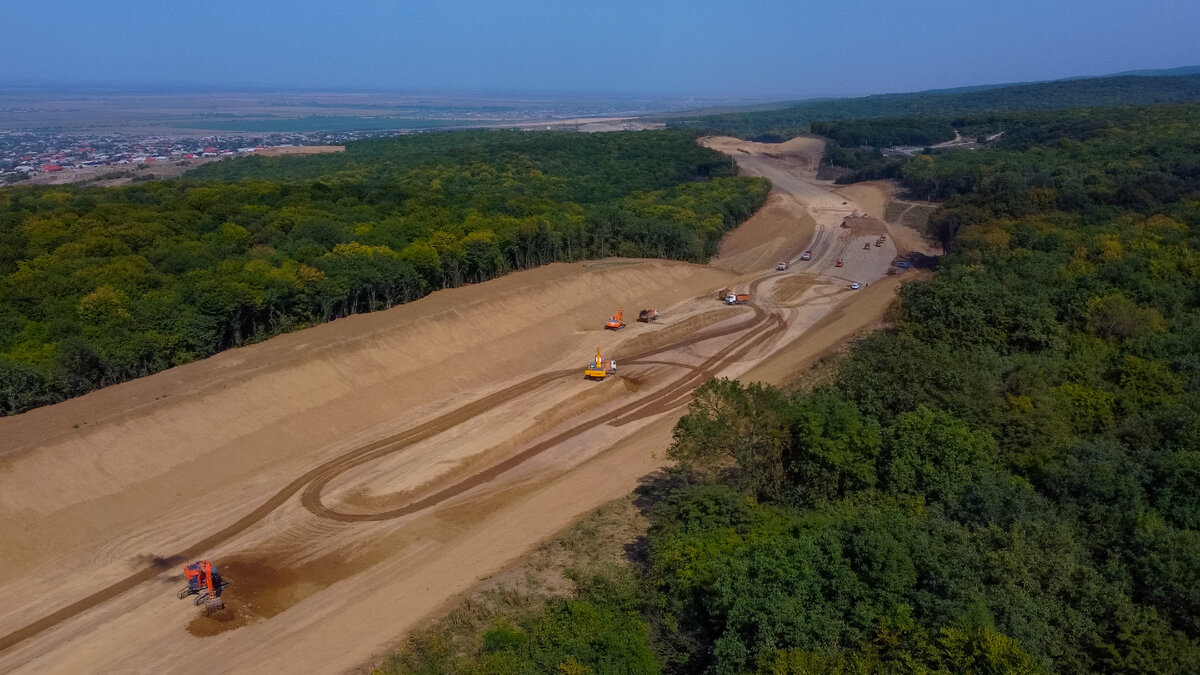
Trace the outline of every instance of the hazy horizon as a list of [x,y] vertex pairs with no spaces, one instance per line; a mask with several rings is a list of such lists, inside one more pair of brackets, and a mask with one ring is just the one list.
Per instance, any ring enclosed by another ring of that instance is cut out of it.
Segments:
[[666,1],[649,6],[628,2],[573,6],[529,0],[491,4],[479,0],[418,6],[376,2],[333,7],[309,0],[300,2],[216,0],[202,8],[136,1],[98,4],[71,0],[52,5],[23,3],[8,7],[0,38],[8,47],[9,65],[0,83],[12,87],[145,88],[198,90],[393,91],[543,95],[697,96],[755,100],[845,96],[1102,75],[1129,70],[1169,68],[1200,63],[1200,45],[1191,36],[1200,22],[1200,4],[1157,1],[1133,4],[1110,1],[1043,3],[1019,0],[998,6],[969,6],[938,0],[911,7],[874,0],[853,6],[778,2],[736,3]]

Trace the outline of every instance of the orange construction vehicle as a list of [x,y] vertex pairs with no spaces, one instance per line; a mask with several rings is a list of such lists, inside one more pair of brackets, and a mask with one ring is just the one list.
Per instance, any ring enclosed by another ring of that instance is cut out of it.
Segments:
[[607,329],[617,330],[624,327],[625,325],[623,321],[623,308],[619,308],[616,314],[610,317],[609,318],[605,325],[606,330]]
[[197,595],[193,602],[197,606],[203,604],[208,612],[222,609],[224,605],[220,597],[221,593],[227,584],[216,569],[208,560],[201,560],[194,563],[185,565],[184,569],[187,586],[178,592],[178,598],[182,599],[191,595]]

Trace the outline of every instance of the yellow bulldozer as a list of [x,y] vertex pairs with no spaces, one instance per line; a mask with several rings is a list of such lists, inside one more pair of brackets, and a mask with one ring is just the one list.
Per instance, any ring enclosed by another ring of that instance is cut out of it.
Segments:
[[596,380],[604,380],[615,371],[615,361],[604,362],[599,345],[597,346],[594,362],[587,367],[584,372],[585,378]]

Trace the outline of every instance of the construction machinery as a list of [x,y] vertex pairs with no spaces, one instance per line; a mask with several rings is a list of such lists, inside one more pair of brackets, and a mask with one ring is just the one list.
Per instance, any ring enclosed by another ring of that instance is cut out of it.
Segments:
[[751,298],[750,294],[741,294],[730,292],[725,299],[725,303],[729,305],[740,305],[749,303]]
[[619,308],[617,312],[612,317],[611,315],[605,325],[605,329],[618,330],[626,326],[623,321],[623,308]]
[[801,259],[803,261],[808,261],[812,259],[812,250],[807,250],[802,254]]
[[177,597],[181,599],[192,595],[196,596],[193,602],[197,606],[204,605],[206,612],[210,612],[222,609],[224,604],[220,596],[223,590],[228,584],[221,576],[215,567],[206,559],[185,565],[184,569],[187,586],[178,592]]
[[835,267],[839,268],[844,266],[844,262],[843,259],[838,258],[835,263]]
[[789,261],[779,261],[775,270],[780,271],[785,271],[789,269],[790,265]]
[[644,309],[639,312],[639,315],[637,321],[648,323],[656,321],[658,317],[657,309]]
[[602,356],[600,347],[597,346],[594,362],[587,367],[584,372],[585,378],[597,380],[603,380],[615,371],[615,364],[612,360],[606,364]]

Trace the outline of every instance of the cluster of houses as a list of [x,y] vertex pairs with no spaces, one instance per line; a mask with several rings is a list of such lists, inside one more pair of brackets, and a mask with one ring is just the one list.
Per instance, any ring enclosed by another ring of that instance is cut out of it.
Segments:
[[16,182],[35,175],[91,167],[118,165],[138,165],[250,154],[266,147],[328,143],[327,134],[270,134],[252,137],[232,136],[211,136],[203,138],[109,135],[88,136],[47,131],[0,131],[0,184]]
[[16,174],[29,175],[58,172],[70,169],[113,165],[146,164],[194,159],[198,157],[218,157],[252,153],[267,146],[261,143],[251,146],[241,145],[245,139],[166,139],[154,137],[139,139],[112,137],[85,138],[33,133],[7,134],[0,133],[0,177],[19,178]]

